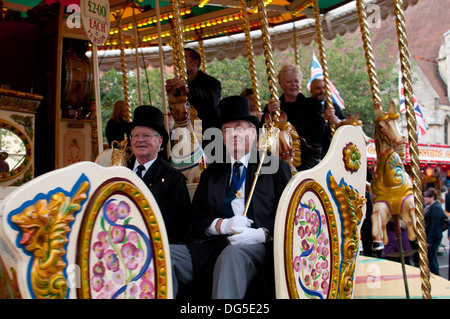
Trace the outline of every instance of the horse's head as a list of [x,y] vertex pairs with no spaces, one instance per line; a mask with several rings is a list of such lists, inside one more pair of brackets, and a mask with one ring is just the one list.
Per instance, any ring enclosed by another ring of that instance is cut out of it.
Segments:
[[190,106],[186,96],[174,96],[176,97],[172,97],[169,101],[169,105],[170,111],[173,117],[176,127],[186,127],[190,119]]
[[404,153],[404,148],[406,144],[407,138],[400,131],[398,123],[399,115],[396,108],[396,104],[391,100],[387,112],[383,112],[381,105],[377,104],[376,103],[374,107],[376,124],[375,122],[375,138],[387,144],[395,150],[398,154]]

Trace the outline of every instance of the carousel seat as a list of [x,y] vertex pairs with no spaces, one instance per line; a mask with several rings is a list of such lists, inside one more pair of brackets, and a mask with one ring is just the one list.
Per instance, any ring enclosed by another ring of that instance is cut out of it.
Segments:
[[172,298],[172,288],[168,242],[164,224],[159,208],[153,196],[141,179],[124,167],[103,167],[91,162],[81,162],[43,175],[6,194],[0,203],[0,298],[47,299],[94,299],[98,298],[117,299]]
[[352,298],[355,273],[359,252],[360,230],[365,214],[365,197],[367,165],[366,160],[366,147],[361,128],[349,125],[345,125],[336,130],[328,152],[324,159],[312,169],[295,174],[286,187],[280,200],[275,221],[274,244],[276,298],[307,299],[311,298],[324,299]]

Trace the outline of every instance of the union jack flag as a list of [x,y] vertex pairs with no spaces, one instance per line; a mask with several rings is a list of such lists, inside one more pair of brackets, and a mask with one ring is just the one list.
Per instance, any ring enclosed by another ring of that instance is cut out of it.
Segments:
[[[429,128],[429,127],[424,117],[420,106],[414,94],[413,93],[412,99],[413,97],[414,108],[416,119],[417,128],[416,130],[417,136],[418,138],[426,134],[426,132]],[[400,70],[399,75],[399,89],[400,109],[400,113],[405,113],[406,111],[406,107],[404,91],[404,86],[402,82],[402,74]]]
[[[307,84],[307,89],[310,90],[311,82],[317,78],[319,78],[323,79],[323,70],[320,63],[316,57],[314,53],[313,52],[313,57],[311,69],[311,78]],[[344,101],[342,97],[334,85],[329,81],[331,97],[332,97],[332,101],[336,104],[342,109],[346,108],[345,107]]]

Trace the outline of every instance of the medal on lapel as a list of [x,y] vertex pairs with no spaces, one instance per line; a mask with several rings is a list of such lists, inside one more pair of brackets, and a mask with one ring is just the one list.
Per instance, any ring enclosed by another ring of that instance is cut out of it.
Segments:
[[237,191],[235,194],[235,197],[240,199],[241,198],[243,197],[243,193],[240,190],[246,177],[246,168],[247,167],[243,166],[243,170],[242,175],[241,174],[239,181],[234,173],[232,176],[232,182],[234,185]]

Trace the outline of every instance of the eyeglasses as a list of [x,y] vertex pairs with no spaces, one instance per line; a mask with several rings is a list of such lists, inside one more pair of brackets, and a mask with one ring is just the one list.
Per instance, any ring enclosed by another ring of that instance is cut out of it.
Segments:
[[131,139],[134,140],[139,140],[137,139],[142,138],[144,140],[149,140],[154,137],[159,137],[160,135],[141,134],[133,134],[132,136],[131,134]]

